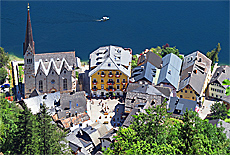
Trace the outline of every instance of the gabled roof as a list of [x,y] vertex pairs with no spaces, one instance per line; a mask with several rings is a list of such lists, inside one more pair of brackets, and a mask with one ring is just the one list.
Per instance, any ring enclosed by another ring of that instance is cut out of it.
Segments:
[[[67,71],[68,71],[72,70],[72,66],[70,66],[65,58],[62,58],[62,60],[56,61],[54,60],[56,59],[51,58],[50,61],[42,61],[42,59],[40,59],[36,62],[35,63],[35,75],[37,75],[40,70],[47,76],[52,69],[55,70],[55,71],[59,76],[60,74],[64,67],[65,69],[66,67]],[[59,64],[59,67],[56,65]]]
[[160,92],[160,91],[153,86],[151,85],[147,85],[143,84],[143,85],[129,92],[136,92],[145,94],[154,95],[158,95],[166,97]]
[[182,62],[182,61],[179,57],[172,53],[169,54],[162,58],[163,62],[163,68],[161,69],[157,84],[164,83],[168,83],[172,85],[173,87],[177,89],[178,87],[179,78],[180,70]]
[[137,115],[138,109],[135,108],[133,109],[132,110],[127,117],[122,126],[123,127],[129,127],[132,123],[132,122],[134,119],[135,118],[131,115]]
[[211,65],[212,61],[203,54],[201,52],[197,51],[194,52],[184,57],[182,69],[182,71],[191,66],[194,66],[195,64],[200,66],[204,66],[202,67],[205,68],[204,72],[207,73],[211,70]]
[[195,62],[194,65],[182,71],[181,76],[181,82],[180,80],[178,91],[179,91],[184,88],[188,85],[192,87],[195,92],[200,95],[201,95],[203,86],[207,75],[208,74],[203,71],[204,70],[199,69],[197,65],[196,64]]
[[148,62],[152,64],[154,66],[160,69],[162,66],[161,67],[162,62],[162,58],[160,57],[156,54],[150,51],[146,52],[148,53],[143,53],[140,57],[138,61],[138,64],[141,63],[145,62],[144,63]]
[[50,93],[45,95],[41,95],[33,97],[26,99],[23,100],[25,104],[26,104],[29,109],[31,109],[31,112],[34,114],[38,113],[40,110],[40,104],[41,104],[45,103],[46,105],[49,109],[54,108],[54,103],[59,101],[60,97],[60,92],[56,92],[54,93]]
[[148,62],[146,62],[146,63],[140,66],[138,66],[132,69],[132,73],[131,78],[134,78],[135,82],[140,80],[144,79],[150,82],[151,84],[153,81],[153,76],[156,75],[156,70],[157,68],[150,63]]
[[161,92],[163,94],[168,97],[170,96],[172,90],[170,90],[172,89],[168,87],[156,86],[154,87]]
[[[210,81],[210,83],[217,81],[218,83],[222,85],[223,80],[228,79],[230,80],[230,67],[226,65],[224,66],[220,66],[217,68]],[[228,85],[224,85],[222,86],[226,88],[227,86]]]
[[141,86],[142,86],[142,84],[136,83],[128,83],[127,90],[127,92],[130,92],[135,89]]
[[174,112],[174,110],[181,110],[181,114],[180,112],[181,116],[186,110],[186,108],[189,110],[195,111],[195,110],[197,103],[196,101],[186,99],[175,97],[170,97],[169,108],[171,109],[167,111],[170,112]]
[[[76,111],[77,111],[78,114],[83,113],[85,112],[87,108],[86,107],[86,103],[87,103],[85,95],[84,96],[85,92],[83,91],[79,91],[81,92],[76,92],[72,94],[68,93],[64,93],[60,95],[60,105],[61,109],[65,110],[63,109],[68,108],[66,109],[72,108],[70,109]],[[70,101],[71,103],[71,108],[70,106]]]
[[89,72],[89,76],[91,76],[99,70],[119,70],[123,73],[128,76],[130,76],[131,69],[131,65],[130,65],[132,57],[132,53],[130,49],[123,49],[123,48],[110,45],[110,46],[101,47],[97,49],[97,50],[90,54],[90,66],[91,68],[96,67]]

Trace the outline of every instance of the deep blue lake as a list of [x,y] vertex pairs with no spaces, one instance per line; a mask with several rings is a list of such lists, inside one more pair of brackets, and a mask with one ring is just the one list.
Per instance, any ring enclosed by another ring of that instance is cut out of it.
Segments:
[[[198,50],[204,53],[211,50],[216,47],[219,41],[222,49],[219,55],[220,64],[230,64],[229,51],[229,1],[198,1],[194,2],[182,1],[176,1],[172,2],[166,1],[162,2],[156,1],[147,1],[143,2],[137,1],[123,1],[125,2],[103,1],[99,2],[91,1],[86,2],[80,1],[41,1],[43,2],[30,1],[30,12],[36,53],[76,50],[76,55],[85,61],[89,58],[89,54],[100,46],[111,45],[115,45],[123,47],[128,47],[132,49],[134,54],[142,52],[147,48],[161,46],[167,43],[171,46],[176,46],[182,54],[188,54],[194,51]],[[0,46],[4,48],[7,52],[12,53],[22,58],[22,47],[25,37],[25,33],[27,13],[27,1],[1,1],[1,37]],[[104,22],[100,22],[94,21],[99,19],[104,16],[109,16],[111,20]]]

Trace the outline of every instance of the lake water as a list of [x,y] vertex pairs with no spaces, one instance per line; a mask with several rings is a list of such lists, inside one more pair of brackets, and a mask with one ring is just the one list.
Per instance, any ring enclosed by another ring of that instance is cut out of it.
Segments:
[[[216,47],[219,41],[222,49],[219,55],[220,64],[230,64],[229,51],[229,1],[224,1],[220,2],[216,1],[198,1],[194,2],[180,1],[169,2],[149,1],[142,2],[138,1],[126,1],[122,2],[106,1],[99,2],[95,1],[81,2],[83,1],[61,1],[55,2],[51,1],[31,2],[30,3],[30,12],[36,53],[76,50],[76,55],[84,60],[88,59],[90,53],[101,46],[110,45],[114,45],[132,48],[134,54],[139,53],[148,48],[159,46],[169,43],[170,46],[175,46],[179,49],[180,53],[188,54],[194,51],[198,50],[204,53],[211,50]],[[1,45],[5,50],[22,58],[22,47],[25,37],[25,33],[27,13],[27,1],[1,1]],[[111,20],[104,22],[100,22],[94,21],[99,19],[104,16],[109,16]]]

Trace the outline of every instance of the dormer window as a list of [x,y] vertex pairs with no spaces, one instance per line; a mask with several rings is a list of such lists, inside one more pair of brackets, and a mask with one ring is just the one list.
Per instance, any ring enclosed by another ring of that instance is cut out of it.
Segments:
[[112,66],[110,65],[112,64],[108,63],[108,67]]
[[171,75],[171,70],[169,70],[168,73],[169,74]]

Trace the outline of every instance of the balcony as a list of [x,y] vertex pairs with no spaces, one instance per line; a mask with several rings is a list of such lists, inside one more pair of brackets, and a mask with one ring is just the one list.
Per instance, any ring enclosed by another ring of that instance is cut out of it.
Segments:
[[121,82],[123,86],[125,84],[128,82],[126,81],[123,81]]
[[105,74],[101,74],[101,77],[105,77],[106,75]]
[[108,80],[107,85],[114,85],[116,83],[113,81],[109,81]]
[[95,85],[97,84],[97,81],[94,81],[92,82],[94,86]]
[[108,74],[108,77],[113,77],[113,74]]
[[118,78],[120,77],[120,74],[115,74],[115,77]]
[[115,91],[115,88],[108,88],[105,90],[110,91]]

